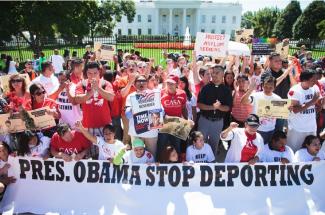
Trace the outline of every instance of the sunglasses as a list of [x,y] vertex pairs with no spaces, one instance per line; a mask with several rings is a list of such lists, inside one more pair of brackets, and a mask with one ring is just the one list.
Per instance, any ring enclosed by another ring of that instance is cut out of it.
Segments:
[[142,83],[146,83],[148,81],[146,80],[136,80],[136,82]]
[[45,89],[44,91],[34,93],[36,94],[34,95],[40,96],[46,93]]
[[253,128],[258,128],[260,126],[258,125],[248,125]]
[[20,79],[19,79],[15,79],[10,82],[15,83],[20,83],[24,81]]

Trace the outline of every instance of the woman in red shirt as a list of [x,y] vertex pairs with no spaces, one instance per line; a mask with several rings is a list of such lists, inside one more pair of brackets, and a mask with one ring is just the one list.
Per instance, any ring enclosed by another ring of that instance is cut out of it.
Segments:
[[28,104],[30,101],[30,95],[26,90],[26,83],[24,79],[17,74],[16,75],[12,75],[9,80],[9,87],[10,91],[7,95],[7,100],[9,104],[10,109],[14,112],[19,112],[19,108],[21,108],[29,110],[28,105]]

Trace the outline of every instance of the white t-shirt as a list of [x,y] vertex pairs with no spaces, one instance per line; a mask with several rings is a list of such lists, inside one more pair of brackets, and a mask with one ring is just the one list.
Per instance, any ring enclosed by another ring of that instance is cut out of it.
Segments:
[[192,107],[196,107],[197,105],[197,100],[194,94],[193,93],[190,102],[187,98],[186,102],[186,106],[188,114],[188,119],[193,120],[193,116]]
[[[73,104],[70,102],[66,92],[66,89],[64,89],[59,95],[56,101],[57,105],[58,103],[58,108],[61,114],[60,122],[64,122],[70,125],[71,128],[74,128],[75,126],[76,121],[81,121],[82,119],[82,112],[79,104],[75,105],[71,105]],[[70,93],[71,95],[75,95],[76,84],[72,84],[70,88]]]
[[295,157],[295,161],[298,162],[306,162],[313,161],[313,160],[315,157],[319,157],[321,160],[325,160],[325,153],[323,151],[319,151],[317,155],[315,156],[311,155],[307,150],[307,148],[303,148],[301,149],[297,151],[296,150]]
[[[131,136],[136,137],[149,138],[153,138],[158,136],[158,129],[153,129],[143,133],[139,134],[136,133],[134,125],[134,120],[132,116],[129,120],[129,129],[128,134]],[[137,92],[132,92],[134,93],[129,94],[126,99],[126,107],[132,107],[131,101],[131,97],[137,94]],[[158,88],[152,91],[156,91],[159,92]],[[152,90],[146,90],[149,92]],[[128,111],[127,109],[126,111]]]
[[[251,94],[250,98],[250,102],[251,102],[253,106],[253,110],[252,112],[253,114],[257,114],[258,102],[258,100],[270,100],[281,99],[281,97],[273,93],[271,94],[273,95],[269,96],[265,95],[263,91],[259,92],[255,92]],[[276,119],[277,118],[271,117],[260,117],[260,125],[258,129],[258,131],[266,132],[271,131],[275,129]]]
[[[316,119],[316,114],[315,105],[311,106],[306,110],[302,112],[296,113],[290,112],[288,118],[288,127],[289,129],[293,129],[300,132],[316,132],[317,128]],[[317,90],[315,87],[312,87],[306,90],[305,90],[301,87],[301,83],[295,85],[289,90],[288,95],[288,99],[294,100],[298,101],[300,105],[304,104],[312,100],[313,97]]]
[[186,150],[186,161],[191,162],[191,161],[197,163],[209,163],[215,160],[215,157],[210,145],[206,143],[204,143],[203,147],[200,149],[198,149],[193,145],[188,146]]
[[282,152],[270,149],[268,144],[266,145],[265,145],[262,151],[259,156],[261,162],[281,162],[281,158],[285,158],[289,160],[290,162],[294,162],[294,153],[290,147],[286,146],[285,147],[285,151]]
[[179,67],[175,68],[174,68],[170,71],[169,75],[174,75],[178,77],[182,76],[181,75],[181,72]]
[[10,61],[9,65],[8,74],[17,74],[18,73],[16,67],[16,62],[14,61]]
[[124,163],[129,164],[140,164],[151,163],[155,162],[153,155],[148,151],[145,150],[144,154],[141,158],[137,158],[133,150],[130,150],[129,152],[128,150],[124,156],[123,155]]
[[41,75],[37,77],[32,81],[30,85],[34,83],[39,83],[43,86],[46,91],[47,94],[50,95],[54,93],[59,87],[60,84],[59,83],[58,78],[53,75],[49,78],[46,77],[41,74]]
[[55,73],[57,74],[62,71],[63,71],[63,67],[64,61],[63,57],[60,55],[53,55],[50,57],[50,61],[51,61],[54,68]]
[[[221,141],[222,140],[227,141],[231,140],[231,144],[226,156],[225,161],[225,162],[229,163],[240,162],[241,160],[241,154],[243,149],[246,145],[247,141],[247,139],[244,128],[236,128],[229,132],[227,137],[226,138],[222,138],[220,134]],[[260,154],[263,149],[264,145],[263,139],[259,133],[256,133],[256,138],[253,142],[254,145],[257,146],[257,152],[255,156]]]
[[48,154],[50,146],[50,142],[51,140],[50,138],[46,136],[42,136],[39,134],[38,134],[40,141],[39,145],[31,147],[30,148],[31,154],[27,156],[38,157],[43,157]]
[[117,140],[112,144],[106,143],[103,137],[101,137],[97,136],[97,143],[99,150],[99,155],[98,160],[109,160],[115,157],[118,153],[124,146],[124,145],[121,141]]

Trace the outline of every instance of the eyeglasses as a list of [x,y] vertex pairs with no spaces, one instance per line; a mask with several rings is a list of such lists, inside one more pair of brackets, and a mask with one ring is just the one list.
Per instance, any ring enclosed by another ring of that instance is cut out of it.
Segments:
[[34,93],[36,94],[34,95],[40,96],[41,96],[41,95],[46,93],[45,89],[44,91]]
[[136,82],[143,83],[147,83],[147,80],[136,80]]
[[20,83],[24,81],[20,79],[19,79],[15,79],[10,82],[15,83]]

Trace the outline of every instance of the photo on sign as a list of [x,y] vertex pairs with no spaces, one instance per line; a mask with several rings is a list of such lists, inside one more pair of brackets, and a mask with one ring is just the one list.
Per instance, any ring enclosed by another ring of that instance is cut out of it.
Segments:
[[165,118],[163,127],[158,131],[161,133],[167,133],[172,135],[185,141],[188,137],[191,130],[193,126],[192,125],[189,121],[182,118],[176,117],[170,117],[166,116]]
[[289,108],[291,104],[291,100],[286,99],[274,100],[266,101],[268,100],[264,100],[260,99],[262,100],[258,100],[257,115],[261,117],[272,117],[280,119],[287,119],[289,115]]
[[36,109],[28,112],[32,120],[34,120],[35,125],[37,129],[43,129],[50,128],[56,126],[55,120],[53,116],[48,114],[47,112],[48,108],[39,108],[41,109]]
[[283,59],[287,59],[289,54],[289,43],[282,43],[284,42],[276,44],[276,52],[279,53],[281,58]]
[[158,129],[163,127],[163,114],[161,110],[162,109],[155,109],[157,110],[152,110],[148,111],[149,115],[149,122],[150,130],[153,129]]
[[239,29],[241,30],[237,30],[235,36],[235,41],[238,42],[247,44],[251,44],[252,42],[253,37],[254,33],[254,29]]
[[24,121],[21,118],[21,117],[20,113],[13,113],[11,114],[1,114],[0,117],[0,134],[2,135],[12,133],[21,132],[25,130],[26,129]]
[[141,134],[146,132],[150,130],[149,127],[149,116],[148,111],[142,111],[144,112],[140,112],[133,115],[134,125],[135,131],[137,134]]

